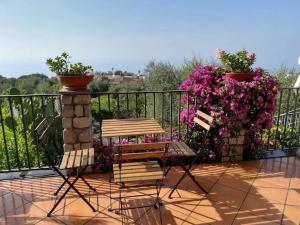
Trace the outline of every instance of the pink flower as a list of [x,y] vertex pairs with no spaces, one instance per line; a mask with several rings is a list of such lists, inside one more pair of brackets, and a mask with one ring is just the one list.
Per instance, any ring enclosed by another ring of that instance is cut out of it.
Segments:
[[216,54],[216,58],[221,58],[222,50],[219,48],[217,48],[215,54]]
[[246,56],[247,59],[252,59],[254,57],[254,53],[247,53]]
[[208,156],[209,156],[210,159],[215,158],[216,154],[212,151],[210,151]]

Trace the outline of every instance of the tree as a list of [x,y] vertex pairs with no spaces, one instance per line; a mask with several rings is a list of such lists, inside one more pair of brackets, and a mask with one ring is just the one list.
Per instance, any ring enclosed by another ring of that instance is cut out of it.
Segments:
[[285,65],[283,64],[278,70],[274,72],[276,75],[279,81],[283,88],[284,87],[293,87],[297,79],[300,74],[299,70],[298,72],[295,68],[289,68]]
[[146,81],[147,89],[149,90],[156,91],[160,91],[177,90],[179,86],[180,82],[180,73],[178,69],[174,66],[168,62],[158,62],[151,60],[146,66],[145,73],[147,76]]
[[90,89],[91,93],[102,92],[107,92],[109,89],[109,81],[107,80],[94,80],[88,85],[88,89],[89,91]]

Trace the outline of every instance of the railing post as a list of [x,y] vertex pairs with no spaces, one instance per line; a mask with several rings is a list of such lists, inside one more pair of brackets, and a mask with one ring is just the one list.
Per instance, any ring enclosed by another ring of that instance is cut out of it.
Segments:
[[71,91],[62,89],[60,92],[61,96],[62,104],[63,128],[64,128],[63,132],[64,150],[66,152],[74,150],[90,148],[92,147],[92,124],[91,103],[91,99],[90,92],[86,90],[75,91]]

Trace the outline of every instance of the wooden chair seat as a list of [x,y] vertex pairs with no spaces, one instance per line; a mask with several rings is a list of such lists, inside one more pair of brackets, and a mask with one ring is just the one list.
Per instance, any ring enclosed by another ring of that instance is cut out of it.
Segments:
[[59,169],[66,169],[82,167],[89,166],[94,164],[94,148],[90,148],[88,149],[78,150],[67,152],[65,152],[62,158]]
[[[163,172],[160,166],[157,161],[150,161],[146,162],[141,162],[123,163],[122,166],[120,175],[119,164],[115,164],[113,165],[114,177],[114,182],[118,183],[123,182],[133,182],[142,181],[157,180],[161,180],[163,177]],[[121,179],[120,180],[120,176],[121,174]]]
[[189,147],[183,142],[170,142],[169,150],[169,154],[170,156],[181,157],[191,157],[196,155],[196,153]]

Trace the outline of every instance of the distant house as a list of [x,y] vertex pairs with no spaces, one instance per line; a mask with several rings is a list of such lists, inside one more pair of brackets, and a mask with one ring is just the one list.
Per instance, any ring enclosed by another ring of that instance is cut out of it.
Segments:
[[118,70],[117,70],[113,72],[112,71],[104,72],[96,72],[95,75],[95,79],[98,80],[107,80],[112,84],[118,84],[124,82],[134,82],[145,79],[145,75],[139,74],[137,74],[130,72]]

